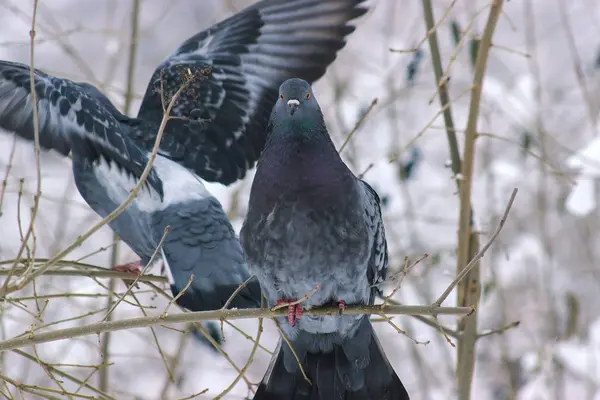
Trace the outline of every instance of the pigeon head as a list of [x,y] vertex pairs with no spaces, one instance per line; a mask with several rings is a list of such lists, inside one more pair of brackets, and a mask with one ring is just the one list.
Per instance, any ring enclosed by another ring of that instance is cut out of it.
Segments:
[[[280,199],[287,196],[295,201],[322,202],[328,201],[337,196],[346,196],[349,184],[351,191],[354,184],[354,176],[342,160],[332,141],[326,128],[322,112],[310,86],[306,81],[299,79],[289,79],[281,84],[278,100],[273,109],[269,123],[266,144],[260,156],[252,187],[250,201],[255,210],[262,212],[269,213]],[[306,193],[305,197],[297,198],[300,192]]]
[[284,107],[291,118],[295,116],[298,118],[305,110],[310,111],[321,111],[315,98],[310,85],[304,80],[297,78],[293,78],[287,80],[281,84],[279,91],[279,99],[277,103],[278,110],[279,112]]
[[279,90],[279,97],[277,102],[274,107],[272,115],[272,122],[279,130],[290,133],[294,132],[298,133],[323,132],[324,126],[323,115],[309,83],[301,79],[293,78],[282,83]]

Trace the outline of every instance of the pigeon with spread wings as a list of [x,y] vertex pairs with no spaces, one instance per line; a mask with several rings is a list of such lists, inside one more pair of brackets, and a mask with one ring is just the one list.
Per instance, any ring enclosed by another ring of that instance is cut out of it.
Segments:
[[139,145],[148,149],[153,145],[164,107],[169,98],[189,76],[200,75],[208,78],[192,81],[190,89],[185,91],[177,102],[173,114],[179,118],[168,121],[161,144],[161,154],[191,169],[205,180],[229,184],[243,177],[256,161],[265,143],[265,133],[270,113],[277,99],[279,85],[287,79],[298,76],[312,83],[321,77],[340,49],[345,45],[345,37],[356,29],[347,23],[367,11],[359,5],[365,0],[263,0],[189,39],[156,69],[147,88],[138,116],[139,125],[132,128],[131,135]]
[[[189,278],[193,275],[193,281],[177,303],[194,311],[216,309],[222,307],[239,285],[250,277],[239,241],[219,201],[209,193],[200,179],[184,167],[162,156],[158,156],[143,186],[131,204],[108,225],[120,236],[141,259],[142,264],[147,265],[161,240],[166,226],[171,226],[159,253],[168,273],[173,294],[177,295],[188,283]],[[128,135],[127,117],[118,112],[104,95],[90,85],[76,83],[35,71],[35,85],[38,113],[40,146],[66,154],[71,150],[73,157],[73,174],[80,194],[98,215],[105,217],[123,203],[138,184],[150,156],[148,151],[137,146]],[[30,68],[24,65],[0,61],[0,127],[30,139],[33,134],[32,106],[30,100]],[[231,306],[243,308],[254,307],[260,305],[260,289],[258,283],[252,281],[231,301]]]
[[[205,188],[200,179],[228,184],[243,177],[256,160],[265,142],[265,130],[270,111],[277,98],[277,88],[282,81],[296,74],[312,82],[321,77],[353,29],[348,23],[365,12],[360,0],[262,0],[189,39],[160,65],[152,76],[137,118],[131,118],[119,112],[105,95],[93,86],[51,76],[36,70],[34,76],[41,146],[65,154],[72,152],[75,182],[83,198],[101,216],[106,216],[127,198],[130,190],[138,183],[156,137],[166,104],[183,83],[187,85],[175,103],[160,146],[160,151],[143,189],[132,204],[109,225],[141,258],[142,265],[147,263],[161,239],[165,226],[171,227],[159,255],[166,265],[173,293],[178,295],[193,274],[194,280],[177,303],[192,310],[216,309],[222,306],[237,287],[249,277],[239,242],[219,202]],[[0,65],[0,127],[28,139],[33,139],[33,117],[30,88],[30,67],[1,60]],[[229,304],[234,307],[254,307],[259,304],[260,290],[254,279]]]

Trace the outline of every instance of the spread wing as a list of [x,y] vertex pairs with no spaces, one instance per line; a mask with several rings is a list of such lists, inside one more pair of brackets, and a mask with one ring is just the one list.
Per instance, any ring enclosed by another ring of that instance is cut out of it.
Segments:
[[[94,86],[52,76],[38,70],[34,70],[34,83],[38,116],[39,136],[40,146],[46,149],[53,149],[66,156],[76,146],[76,156],[95,162],[101,157],[116,164],[138,179],[148,161],[147,152],[137,147],[133,141],[127,137],[129,127],[121,122],[127,122],[128,118],[120,113],[109,100]],[[34,127],[33,108],[31,102],[30,67],[23,64],[0,60],[0,127],[28,140],[34,140]],[[162,195],[162,187],[153,169],[147,181]]]
[[[138,115],[140,120],[151,121],[157,127],[162,117],[164,108],[182,84],[188,83],[176,102],[172,115],[176,117],[168,122],[161,145],[161,153],[190,169],[206,180],[229,184],[243,177],[248,169],[252,168],[264,146],[268,119],[277,98],[279,85],[288,78],[299,77],[311,82],[321,77],[340,49],[345,45],[345,37],[354,30],[349,21],[363,14],[366,10],[359,5],[365,0],[263,0],[187,40],[178,50],[164,61],[153,74]],[[154,142],[157,129],[134,129],[133,138],[148,149]]]

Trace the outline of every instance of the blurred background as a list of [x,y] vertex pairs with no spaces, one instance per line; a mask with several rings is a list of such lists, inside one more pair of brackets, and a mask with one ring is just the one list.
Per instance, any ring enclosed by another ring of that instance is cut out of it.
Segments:
[[[482,400],[600,399],[600,223],[597,205],[600,170],[600,5],[596,0],[523,0],[506,2],[493,39],[483,91],[476,146],[473,192],[474,229],[480,232],[482,244],[494,232],[514,186],[520,190],[505,227],[481,263],[481,295],[477,331],[488,334],[477,341],[472,399]],[[360,20],[345,49],[314,89],[338,149],[376,98],[376,102],[341,154],[351,168],[371,184],[382,198],[392,273],[401,270],[406,255],[413,260],[428,252],[429,257],[411,269],[394,298],[404,304],[431,304],[455,277],[459,203],[432,65],[420,0],[373,0],[371,11]],[[86,384],[119,399],[154,399],[213,398],[229,386],[239,374],[229,361],[243,368],[253,343],[232,326],[224,325],[226,358],[183,332],[185,327],[175,325],[122,331],[54,342],[0,354],[0,391],[8,398],[103,398]],[[99,86],[122,111],[124,107],[133,0],[56,0],[39,2],[34,66],[48,73]],[[85,277],[46,276],[11,296],[13,301],[0,305],[0,340],[18,336],[35,326],[66,327],[101,321],[107,309],[109,280]],[[139,10],[139,30],[130,114],[135,114],[152,72],[183,40],[249,4],[252,0],[141,0]],[[404,335],[385,322],[374,324],[390,360],[414,400],[456,398],[456,350],[436,329],[410,316],[392,318]],[[443,66],[450,78],[451,109],[459,142],[463,143],[473,73],[474,39],[482,34],[489,8],[488,0],[435,0],[434,11]],[[35,225],[37,258],[53,256],[73,242],[100,219],[78,195],[68,160],[50,152],[42,152],[42,197]],[[34,146],[2,132],[0,140],[0,268],[10,267],[21,243],[19,231],[28,226],[36,183]],[[29,63],[29,34],[33,1],[0,0],[0,59]],[[66,258],[102,267],[138,259],[122,242],[116,253],[111,230],[105,226]],[[251,180],[252,174],[229,188],[214,184],[207,185],[230,214],[236,230],[242,226]],[[160,313],[169,301],[141,283],[134,300],[120,303],[111,318],[142,316],[138,300],[147,314]],[[223,398],[242,399],[249,395],[248,384],[261,380],[271,356],[260,347],[246,373]],[[271,321],[266,321],[260,344],[271,351],[279,336]],[[257,321],[235,321],[235,327],[255,337]],[[124,283],[116,280],[111,287],[117,295],[125,293]],[[444,316],[440,322],[453,329],[458,319]],[[455,305],[454,293],[444,304]]]

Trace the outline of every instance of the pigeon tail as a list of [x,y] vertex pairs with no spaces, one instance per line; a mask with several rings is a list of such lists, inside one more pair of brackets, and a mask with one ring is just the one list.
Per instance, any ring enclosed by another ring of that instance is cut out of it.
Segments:
[[297,337],[292,340],[292,345],[299,358],[304,360],[302,365],[304,372],[311,382],[306,381],[288,345],[281,340],[267,372],[253,399],[258,400],[328,400],[333,399],[356,400],[408,400],[409,396],[385,355],[368,318],[364,317],[353,336],[336,343],[335,339],[329,351],[315,352],[305,351],[304,345],[328,341],[323,334],[310,334],[299,330]]

